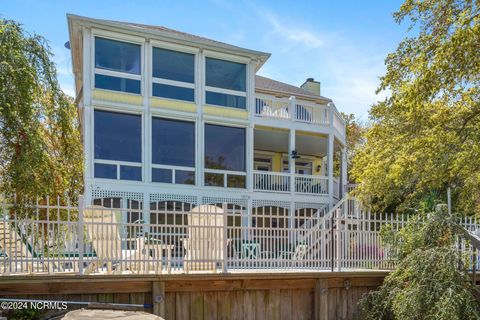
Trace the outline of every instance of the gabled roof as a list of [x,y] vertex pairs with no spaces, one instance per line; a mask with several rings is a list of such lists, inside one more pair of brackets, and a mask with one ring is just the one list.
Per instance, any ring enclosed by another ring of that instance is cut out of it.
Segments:
[[207,38],[168,28],[161,26],[149,25],[134,23],[112,20],[90,18],[71,14],[67,14],[67,19],[70,23],[74,21],[81,23],[86,23],[93,25],[123,29],[127,31],[133,32],[137,31],[143,33],[149,33],[156,36],[176,42],[186,42],[191,45],[192,43],[204,48],[209,49],[223,51],[233,54],[255,57],[258,62],[257,66],[257,70],[264,64],[271,54],[269,53],[249,49],[236,46]]
[[258,91],[275,92],[279,93],[283,95],[287,95],[305,98],[309,99],[322,100],[327,103],[332,101],[331,99],[318,95],[317,95],[299,87],[278,81],[262,76],[256,75],[255,78],[255,89]]

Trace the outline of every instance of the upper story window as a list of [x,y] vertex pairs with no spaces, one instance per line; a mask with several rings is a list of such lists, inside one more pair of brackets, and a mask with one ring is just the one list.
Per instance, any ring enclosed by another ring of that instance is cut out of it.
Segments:
[[210,124],[205,124],[205,185],[214,186],[245,188],[246,154],[246,143],[245,128],[240,128],[223,126]]
[[214,58],[206,57],[205,64],[206,103],[209,104],[244,109],[246,108],[246,64],[233,62]]
[[95,110],[94,115],[94,177],[99,178],[130,180],[142,181],[142,167],[141,169],[142,154],[141,116],[137,115]]
[[152,55],[152,96],[181,100],[194,102],[195,98],[194,84],[195,80],[195,55],[161,48],[153,48]]
[[152,120],[152,182],[158,182],[184,184],[195,184],[195,124],[191,122],[153,117]]
[[112,90],[138,94],[141,94],[141,45],[99,37],[95,37],[95,88]]

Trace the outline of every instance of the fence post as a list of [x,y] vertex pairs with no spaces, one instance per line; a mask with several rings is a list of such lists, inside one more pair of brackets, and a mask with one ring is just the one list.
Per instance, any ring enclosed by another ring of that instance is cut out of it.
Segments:
[[85,205],[84,200],[84,196],[80,195],[78,199],[78,241],[79,257],[78,266],[79,270],[79,274],[82,275],[84,274],[84,265],[83,261],[84,255],[84,209]]
[[[344,228],[341,225],[341,218],[339,218],[338,220],[337,218],[336,229],[337,237],[336,244],[337,250],[336,248],[337,264],[337,271],[341,271],[342,255],[342,238],[341,227]],[[342,210],[340,207],[339,209],[335,210],[338,212]]]
[[227,272],[228,249],[228,238],[227,229],[228,217],[227,213],[228,207],[225,202],[222,204],[223,210],[222,209],[223,220],[222,218],[223,223],[222,227],[223,237],[223,242],[222,247],[223,245],[222,264],[222,272],[225,273]]
[[331,240],[330,238],[331,256],[331,269],[332,273],[334,271],[335,263],[335,254],[334,249],[335,251],[335,246],[334,242],[335,240],[334,225],[336,213],[336,211],[335,209],[332,213],[331,221],[330,226]]

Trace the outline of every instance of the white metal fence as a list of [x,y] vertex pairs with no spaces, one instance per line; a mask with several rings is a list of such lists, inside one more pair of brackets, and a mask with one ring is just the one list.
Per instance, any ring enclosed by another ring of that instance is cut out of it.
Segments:
[[[290,213],[290,208],[272,204],[256,205],[249,211],[242,205],[223,202],[199,205],[178,201],[153,201],[146,205],[141,202],[116,198],[97,198],[91,205],[63,203],[59,199],[40,201],[34,205],[20,207],[8,202],[4,199],[0,205],[0,274],[38,273],[109,274],[134,273],[233,272],[266,271],[389,269],[395,265],[394,254],[382,242],[379,234],[382,226],[389,225],[397,231],[408,221],[408,216],[392,215],[375,215],[363,212],[353,200],[345,197],[331,210],[303,206]],[[474,221],[467,226],[472,230],[479,230],[480,226]]]

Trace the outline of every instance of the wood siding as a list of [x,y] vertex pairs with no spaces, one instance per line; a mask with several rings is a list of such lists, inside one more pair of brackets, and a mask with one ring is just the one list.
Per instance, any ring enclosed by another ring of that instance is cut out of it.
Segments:
[[155,313],[169,320],[174,319],[353,319],[357,310],[357,303],[363,294],[379,286],[385,277],[385,272],[353,272],[335,273],[315,273],[251,274],[233,275],[229,274],[209,275],[170,275],[153,277],[149,276],[68,276],[4,277],[0,278],[0,297],[61,300],[115,303],[144,304],[148,305],[145,311]]

